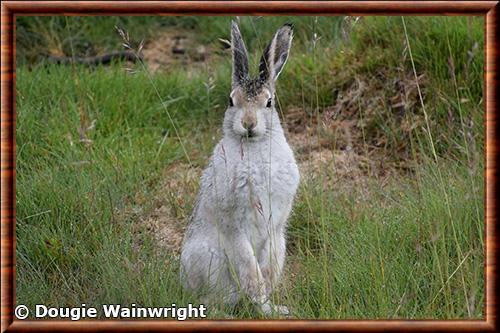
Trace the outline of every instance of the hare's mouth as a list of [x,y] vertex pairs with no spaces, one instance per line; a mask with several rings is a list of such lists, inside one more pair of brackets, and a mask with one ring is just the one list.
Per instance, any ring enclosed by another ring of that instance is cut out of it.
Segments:
[[256,132],[253,130],[249,130],[246,135],[248,138],[252,138],[256,136]]
[[251,130],[242,136],[243,141],[244,140],[249,141],[259,141],[262,136],[259,132],[254,130]]
[[260,137],[260,136],[257,132],[253,131],[244,134],[240,136],[241,140],[241,142],[251,142],[258,141]]
[[252,140],[258,137],[260,135],[254,130],[246,130],[248,131],[238,133],[238,134],[241,138],[242,142],[244,140]]

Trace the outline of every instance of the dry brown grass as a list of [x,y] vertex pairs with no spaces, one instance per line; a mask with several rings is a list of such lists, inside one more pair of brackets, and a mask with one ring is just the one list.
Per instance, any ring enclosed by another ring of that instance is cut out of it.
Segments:
[[142,53],[149,70],[152,72],[163,71],[180,66],[185,66],[187,71],[197,68],[203,68],[210,60],[214,53],[210,46],[200,44],[195,42],[191,32],[182,30],[173,29],[169,28],[158,33],[156,38],[152,39],[145,44]]
[[[374,76],[361,74],[338,88],[334,104],[308,115],[304,109],[297,107],[286,110],[283,121],[289,142],[295,152],[303,182],[319,182],[329,190],[333,189],[340,194],[356,193],[361,200],[370,198],[369,185],[375,182],[382,188],[391,177],[412,170],[409,140],[399,140],[394,144],[380,125],[387,118],[397,123],[386,125],[396,127],[402,137],[409,137],[412,131],[423,124],[423,118],[419,109],[417,88],[413,73],[398,69],[395,74],[381,70]],[[183,163],[174,163],[166,168],[164,181],[155,195],[153,207],[137,216],[143,228],[149,232],[162,248],[178,253],[182,240],[184,229],[187,224],[197,192],[199,178],[203,165],[199,167]],[[146,43],[142,51],[146,63],[150,71],[167,70],[176,66],[185,66],[188,70],[205,66],[217,53],[204,45],[196,44],[189,31],[169,29],[158,32],[158,37]],[[419,85],[425,87],[425,77],[419,76]],[[197,156],[201,161],[207,158]]]

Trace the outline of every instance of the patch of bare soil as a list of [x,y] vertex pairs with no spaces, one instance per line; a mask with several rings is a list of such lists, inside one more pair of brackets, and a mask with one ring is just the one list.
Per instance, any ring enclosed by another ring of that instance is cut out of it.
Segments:
[[174,163],[165,170],[164,181],[161,185],[159,191],[154,198],[154,204],[155,208],[148,214],[139,218],[139,224],[143,226],[150,233],[160,246],[161,248],[170,250],[178,255],[184,233],[184,229],[188,222],[198,189],[198,182],[202,169],[183,163]]
[[205,63],[208,62],[213,53],[209,46],[197,43],[192,35],[189,31],[185,31],[172,29],[166,29],[158,33],[156,37],[145,44],[142,50],[143,58],[151,72],[155,72],[160,70],[166,70],[175,66],[185,66],[189,65],[189,70],[195,68],[204,66]]
[[301,181],[305,183],[322,184],[326,190],[334,189],[337,194],[355,193],[366,198],[368,195],[369,181],[375,177],[379,178],[379,166],[370,156],[358,153],[350,147],[346,149],[335,149],[330,145],[321,145],[321,141],[317,138],[308,138],[303,134],[293,134],[289,136],[289,141],[292,146],[297,152],[296,156],[301,176]]
[[[287,110],[283,121],[288,140],[295,152],[301,174],[302,182],[312,182],[321,184],[328,190],[334,189],[339,194],[355,194],[357,200],[370,200],[370,186],[375,182],[379,188],[384,186],[389,179],[411,168],[408,161],[408,143],[403,139],[394,146],[388,146],[387,133],[380,129],[380,117],[395,119],[399,134],[403,138],[416,126],[421,126],[422,122],[418,107],[418,95],[412,74],[406,73],[391,81],[384,78],[357,78],[341,90],[335,104],[310,116],[301,108]],[[140,224],[151,234],[161,247],[178,254],[186,226],[196,198],[201,168],[183,163],[174,163],[166,169],[163,183],[154,198],[154,208],[146,215],[139,215]],[[171,50],[176,46],[175,34],[167,34],[154,42]],[[170,61],[166,56],[162,61]],[[160,39],[167,39],[168,43]]]
[[[366,194],[368,181],[376,179],[381,185],[386,183],[388,178],[411,169],[410,142],[408,138],[412,130],[423,125],[423,118],[419,109],[417,85],[412,73],[400,73],[396,78],[388,79],[382,73],[374,77],[359,77],[340,89],[335,104],[308,116],[301,108],[287,110],[284,116],[284,121],[288,139],[295,152],[303,181],[318,179],[326,186],[340,192],[351,192],[358,189],[357,193]],[[395,128],[394,135],[400,139],[395,142],[382,130],[383,126]],[[419,80],[421,87],[426,80],[420,76]]]

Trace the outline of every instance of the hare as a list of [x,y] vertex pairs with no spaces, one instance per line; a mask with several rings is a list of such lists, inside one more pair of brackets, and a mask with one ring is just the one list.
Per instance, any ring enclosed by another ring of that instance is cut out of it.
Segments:
[[274,313],[285,315],[289,312],[286,307],[273,305],[268,298],[278,282],[285,261],[285,237],[287,222],[299,182],[299,171],[292,151],[286,140],[275,105],[275,82],[287,61],[293,35],[293,28],[290,23],[279,28],[261,57],[258,78],[251,78],[249,74],[248,54],[237,23],[233,21],[231,25],[232,65],[232,89],[223,123],[223,138],[216,146],[207,167],[202,174],[199,193],[183,243],[181,254],[181,278],[186,289],[201,293],[206,301],[218,299],[231,306],[235,305],[244,294],[266,315]]

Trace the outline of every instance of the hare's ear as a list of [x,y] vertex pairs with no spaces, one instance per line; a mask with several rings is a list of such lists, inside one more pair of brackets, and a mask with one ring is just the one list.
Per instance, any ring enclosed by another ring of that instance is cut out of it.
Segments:
[[237,23],[234,21],[232,21],[231,28],[231,37],[232,59],[232,86],[233,88],[241,84],[243,80],[247,78],[249,73],[248,60],[248,54]]
[[267,46],[261,58],[259,68],[259,73],[261,81],[272,83],[277,79],[287,60],[293,36],[293,24],[286,24],[278,30],[271,41]]

